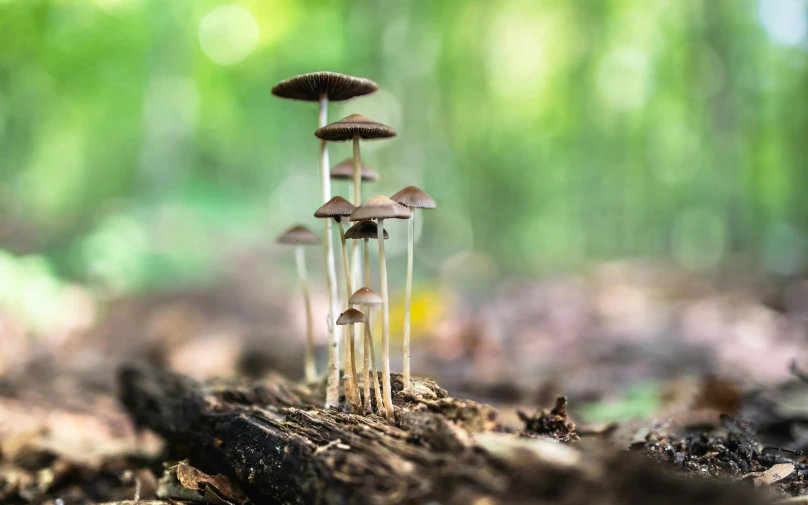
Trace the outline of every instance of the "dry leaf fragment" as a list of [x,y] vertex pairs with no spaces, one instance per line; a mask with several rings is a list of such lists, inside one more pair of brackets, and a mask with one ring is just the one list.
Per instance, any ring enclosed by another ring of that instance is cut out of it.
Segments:
[[753,477],[754,486],[768,486],[788,477],[795,469],[795,465],[788,463],[784,463],[782,464],[776,464],[758,476]]

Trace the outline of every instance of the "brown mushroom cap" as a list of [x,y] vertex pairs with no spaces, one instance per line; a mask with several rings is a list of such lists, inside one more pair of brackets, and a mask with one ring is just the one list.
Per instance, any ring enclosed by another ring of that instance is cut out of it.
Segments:
[[272,88],[272,94],[281,98],[308,101],[318,101],[324,96],[330,101],[342,101],[372,93],[378,90],[378,85],[372,81],[335,72],[323,71],[303,74],[281,81]]
[[383,303],[383,300],[379,294],[367,287],[362,287],[352,294],[349,300],[349,303],[355,305],[379,305]]
[[341,217],[350,216],[356,208],[354,205],[341,196],[335,196],[315,211],[314,217],[321,218],[334,218],[339,221]]
[[376,195],[355,209],[350,216],[350,221],[361,221],[373,219],[387,219],[391,218],[400,219],[409,219],[412,215],[410,210],[387,197],[382,195]]
[[341,314],[338,318],[336,322],[337,325],[344,325],[356,323],[361,322],[365,322],[365,317],[364,313],[354,308],[349,308]]
[[[348,158],[331,168],[330,177],[333,179],[342,179],[340,180],[348,179],[353,180],[353,158]],[[360,163],[360,168],[361,180],[366,181],[373,182],[377,181],[379,177],[377,173],[368,168],[364,163]]]
[[414,186],[408,186],[391,196],[391,199],[396,202],[409,208],[416,208],[431,209],[436,208],[436,202],[432,197],[422,190]]
[[291,245],[319,245],[321,242],[320,238],[309,229],[302,225],[295,225],[287,230],[277,238],[276,242],[280,244]]
[[[350,227],[345,234],[346,239],[378,239],[377,225],[374,221],[367,220],[363,221],[360,221]],[[383,230],[384,239],[389,239],[389,235],[387,231]]]
[[346,141],[351,140],[356,136],[364,140],[375,140],[394,137],[396,134],[395,130],[390,127],[374,121],[366,117],[359,114],[353,114],[345,118],[322,127],[315,131],[315,136],[323,140],[330,141]]

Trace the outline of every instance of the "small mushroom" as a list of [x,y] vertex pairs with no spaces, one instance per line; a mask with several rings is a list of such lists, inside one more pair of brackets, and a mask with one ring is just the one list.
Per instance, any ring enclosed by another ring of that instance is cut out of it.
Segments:
[[432,209],[437,207],[434,199],[422,190],[414,186],[408,186],[398,192],[391,197],[392,200],[412,210],[412,216],[409,221],[408,232],[408,254],[405,299],[404,333],[403,340],[403,388],[409,388],[411,383],[410,360],[410,342],[411,326],[410,322],[414,255],[414,236],[416,209]]
[[336,324],[341,325],[345,325],[357,323],[361,323],[365,322],[365,315],[360,311],[354,308],[350,308],[345,311],[341,313],[336,323]]
[[[364,370],[365,390],[365,407],[366,411],[370,411],[368,391],[369,387],[368,374],[368,353],[369,351],[372,365],[373,380],[378,408],[381,413],[383,407],[383,403],[377,375],[375,352],[371,330],[370,317],[370,307],[366,307],[366,311],[368,322],[365,326]],[[360,221],[347,230],[345,234],[346,238],[357,240],[362,239],[364,243],[364,252],[363,256],[364,270],[364,286],[370,286],[370,266],[369,239],[377,239],[377,233],[378,231],[376,223],[372,221]],[[365,287],[357,291],[351,298],[350,303],[354,303],[354,297],[363,290],[372,291]],[[388,234],[386,230],[383,231],[384,239],[390,239]],[[381,297],[374,293],[378,297],[378,304],[381,304]],[[376,305],[374,302],[370,305]]]
[[[353,291],[346,244],[345,230],[341,218],[350,216],[356,207],[341,196],[335,196],[315,211],[314,216],[318,218],[333,219],[337,222],[340,234],[346,291],[346,300],[350,297]],[[353,325],[346,337],[345,360],[345,369],[349,379],[346,389],[346,396],[355,407],[359,407],[359,396],[356,375]]]
[[[272,88],[272,94],[281,98],[319,103],[319,115],[318,128],[327,125],[327,111],[329,101],[342,101],[369,94],[378,90],[378,85],[372,81],[335,72],[315,72],[300,75],[281,81]],[[324,220],[324,235],[326,271],[329,299],[328,337],[329,359],[325,408],[338,405],[339,363],[338,339],[333,324],[337,311],[337,285],[333,243],[330,220]],[[319,168],[323,202],[327,202],[331,197],[328,154],[326,142],[320,141],[320,161]]]
[[305,256],[303,246],[312,245],[318,245],[322,242],[313,232],[303,225],[297,225],[290,228],[276,239],[277,244],[294,245],[298,278],[302,289],[306,316],[307,336],[304,357],[304,363],[305,379],[310,382],[316,380],[317,376],[314,354],[313,322],[310,292]]
[[[361,172],[360,140],[367,141],[380,140],[393,137],[397,134],[394,129],[390,127],[372,120],[362,115],[352,114],[343,119],[319,128],[314,134],[323,141],[333,142],[352,141],[353,147],[352,165],[353,169],[353,205],[360,205],[362,200],[361,183],[362,179]],[[359,276],[356,270],[359,260],[359,251],[355,244],[352,249],[352,260],[355,268],[354,272]]]
[[383,301],[381,297],[371,289],[366,287],[362,287],[353,294],[349,300],[350,305],[364,305],[366,315],[364,347],[364,368],[363,372],[364,386],[364,402],[365,413],[372,412],[370,400],[370,375],[369,359],[372,359],[372,368],[374,389],[376,398],[377,407],[380,411],[383,407],[383,401],[378,379],[375,354],[371,331],[371,306],[381,305]]
[[[386,418],[390,420],[394,415],[390,382],[389,337],[389,299],[386,263],[384,247],[384,240],[377,240],[379,245],[380,280],[382,292],[382,353],[383,397]],[[376,219],[377,227],[377,236],[384,236],[383,219],[408,219],[412,216],[409,209],[382,195],[378,195],[373,197],[354,210],[350,217],[350,221],[361,221]]]

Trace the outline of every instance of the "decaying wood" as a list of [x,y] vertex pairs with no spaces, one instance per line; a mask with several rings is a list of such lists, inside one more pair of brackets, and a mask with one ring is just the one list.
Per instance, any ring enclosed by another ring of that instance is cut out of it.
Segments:
[[164,437],[174,457],[189,457],[192,464],[207,472],[228,475],[254,503],[351,504],[440,503],[444,504],[547,503],[570,504],[755,504],[753,496],[730,484],[698,479],[682,479],[638,456],[611,448],[591,447],[582,452],[577,444],[564,444],[552,439],[529,434],[507,433],[499,426],[495,409],[473,402],[451,398],[431,380],[417,380],[412,388],[402,392],[400,375],[392,377],[397,419],[393,424],[377,417],[316,408],[323,402],[324,392],[277,377],[253,384],[233,380],[202,383],[165,371],[133,364],[120,371],[121,400],[138,426],[147,427]]

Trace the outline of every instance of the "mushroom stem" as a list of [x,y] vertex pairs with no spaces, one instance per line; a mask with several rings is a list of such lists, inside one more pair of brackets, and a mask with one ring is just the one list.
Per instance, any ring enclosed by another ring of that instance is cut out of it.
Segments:
[[382,302],[382,348],[383,399],[385,410],[385,416],[388,420],[392,419],[394,413],[391,394],[390,373],[389,332],[389,301],[387,279],[386,259],[385,255],[384,240],[383,217],[377,220],[377,229],[379,248],[380,278]]
[[305,253],[302,245],[297,245],[295,249],[296,263],[298,276],[302,291],[305,309],[307,337],[304,356],[304,368],[306,381],[311,382],[316,380],[317,376],[314,355],[313,320],[308,275],[306,266]]
[[[327,321],[328,337],[328,361],[327,384],[325,408],[337,407],[339,400],[339,341],[335,321],[338,312],[336,270],[335,263],[331,219],[323,219],[324,235],[323,239],[326,265],[326,274],[329,298],[329,312]],[[329,161],[327,146],[325,140],[320,140],[320,171],[323,202],[328,202],[331,198]],[[322,95],[319,104],[319,128],[327,125],[327,115],[328,101],[327,96]]]
[[[372,306],[366,304],[365,343],[365,368],[364,372],[365,386],[365,407],[367,411],[371,411],[370,400],[369,396],[370,390],[370,385],[368,363],[368,347],[372,365],[373,383],[377,407],[381,413],[383,401],[378,378],[372,332],[370,315],[371,315]],[[369,287],[370,283],[370,267],[369,238],[364,238],[364,284]]]
[[[354,135],[353,142],[353,177],[351,187],[353,195],[353,204],[357,206],[361,205],[362,184],[360,162],[361,164],[360,145],[360,138]],[[351,258],[352,273],[355,287],[360,285],[359,268],[359,249],[357,241],[352,241]]]
[[414,225],[416,212],[413,208],[412,216],[409,220],[408,227],[408,249],[407,272],[405,294],[404,328],[403,343],[403,387],[407,388],[411,386],[410,361],[411,311],[412,285],[414,250]]
[[[355,407],[359,406],[357,379],[355,371],[354,324],[350,324],[346,333],[345,366],[345,371],[348,376],[348,381],[345,388],[346,396]],[[346,304],[350,298],[353,291],[348,259],[347,249],[344,226],[341,220],[337,220],[341,241],[343,262],[346,290],[347,295],[346,300]]]

